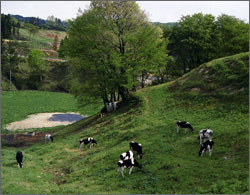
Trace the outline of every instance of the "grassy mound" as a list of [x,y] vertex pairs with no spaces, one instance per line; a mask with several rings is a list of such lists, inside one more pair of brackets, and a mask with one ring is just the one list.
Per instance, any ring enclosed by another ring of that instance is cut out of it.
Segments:
[[[69,126],[55,129],[55,143],[40,143],[27,147],[20,148],[24,154],[24,169],[18,169],[15,160],[15,153],[19,148],[2,147],[2,193],[30,193],[55,194],[59,193],[84,194],[165,194],[234,194],[249,193],[249,118],[247,101],[248,97],[248,87],[244,84],[238,87],[239,93],[226,93],[227,88],[222,77],[218,78],[214,77],[210,84],[215,86],[213,90],[206,88],[211,79],[209,75],[224,75],[219,73],[220,60],[227,66],[232,67],[223,60],[236,58],[237,56],[220,59],[202,66],[173,82],[143,89],[134,94],[135,98],[115,112],[107,114],[104,118],[100,118],[97,114]],[[133,168],[132,175],[128,175],[128,170],[124,170],[124,179],[117,171],[117,162],[121,153],[129,150],[129,143],[132,139],[142,144],[144,154],[143,158],[138,160],[142,165],[142,169]],[[203,157],[198,157],[199,145],[197,138],[199,130],[205,128],[210,128],[214,130],[214,149],[212,157],[205,153]],[[183,130],[176,134],[176,124],[177,120],[185,120],[190,122],[194,128],[194,132],[185,134]],[[83,151],[79,151],[79,139],[88,137],[93,136],[99,144],[91,149],[85,147]],[[241,82],[236,79],[234,84],[230,84],[231,92],[235,92],[239,83],[244,83],[243,78]],[[238,54],[243,57],[244,67],[248,65],[248,59],[246,54]],[[236,75],[245,77],[245,70]],[[214,68],[218,68],[215,74],[209,74]],[[235,94],[239,97],[241,101],[235,101]],[[201,88],[196,91],[192,88]],[[206,71],[202,74],[198,74],[199,72]]]

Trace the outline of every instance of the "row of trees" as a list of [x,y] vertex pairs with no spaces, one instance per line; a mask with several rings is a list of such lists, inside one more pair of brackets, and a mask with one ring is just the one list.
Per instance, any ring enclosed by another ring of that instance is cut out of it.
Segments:
[[[14,85],[18,88],[22,88],[26,85],[25,89],[38,89],[42,82],[43,78],[48,72],[48,68],[47,63],[45,59],[45,54],[40,50],[30,50],[25,43],[19,43],[15,41],[10,41],[7,43],[2,42],[1,47],[1,71],[2,77],[8,80],[10,87]],[[25,76],[25,84],[23,82],[24,78]],[[24,57],[28,55],[28,58]]]
[[169,37],[170,43],[168,48],[170,52],[170,55],[174,56],[176,60],[176,65],[181,67],[183,73],[189,71],[203,63],[219,57],[227,56],[241,52],[248,51],[249,49],[249,24],[245,23],[245,22],[234,17],[223,14],[216,18],[210,14],[203,15],[202,13],[198,13],[191,16],[183,16],[180,20],[172,29],[166,28],[164,33]]
[[69,22],[68,36],[61,42],[59,53],[60,57],[67,57],[71,62],[71,79],[72,92],[83,102],[95,101],[100,96],[104,102],[110,101],[121,96],[123,100],[128,99],[130,90],[135,90],[139,79],[143,85],[145,80],[151,74],[157,77],[159,82],[163,82],[170,76],[179,76],[212,59],[245,51],[248,51],[249,37],[249,25],[242,21],[232,16],[222,15],[217,18],[209,14],[204,15],[200,13],[189,16],[183,16],[177,24],[170,27],[165,25],[152,25],[144,13],[135,2],[92,2],[89,9],[79,13],[77,18]]
[[8,15],[1,14],[1,39],[14,39],[19,37],[19,31],[21,26],[19,21],[12,17],[8,14]]

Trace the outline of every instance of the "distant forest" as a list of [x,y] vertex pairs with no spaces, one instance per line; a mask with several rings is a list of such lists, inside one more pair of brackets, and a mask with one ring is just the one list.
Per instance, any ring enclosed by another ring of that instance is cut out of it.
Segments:
[[38,17],[25,17],[18,15],[9,15],[1,14],[1,31],[2,39],[10,39],[17,38],[17,40],[19,36],[19,32],[20,28],[27,28],[32,30],[35,31],[39,29],[55,30],[62,31],[66,31],[66,30],[68,26],[68,22],[62,20],[53,16],[49,16],[46,21]]

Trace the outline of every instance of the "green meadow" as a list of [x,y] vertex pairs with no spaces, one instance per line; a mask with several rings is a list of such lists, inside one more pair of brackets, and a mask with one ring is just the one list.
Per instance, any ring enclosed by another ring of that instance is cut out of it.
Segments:
[[[74,99],[69,94],[42,92],[10,92],[2,93],[2,121],[6,123],[24,118],[28,114],[39,112],[66,111],[79,111],[90,116],[74,124],[64,127],[57,127],[52,130],[56,133],[54,143],[40,143],[20,148],[8,147],[2,144],[1,188],[3,194],[249,194],[249,98],[248,75],[249,53],[242,53],[234,56],[218,59],[202,65],[175,81],[142,89],[132,94],[131,100],[120,107],[117,111],[109,113],[101,119],[99,115],[100,105],[79,109]],[[142,144],[144,155],[142,159],[135,157],[142,166],[142,169],[134,168],[130,176],[127,168],[124,172],[124,179],[117,170],[117,162],[121,153],[129,150],[129,144],[132,140]],[[198,153],[200,146],[197,138],[199,130],[207,127],[214,131],[213,141],[215,142],[213,154],[210,158],[208,152],[199,158]],[[79,139],[88,137],[93,136],[98,142],[92,150],[85,146],[83,151],[79,151]],[[176,133],[176,124],[178,120],[190,122],[194,128],[193,132],[184,133],[184,129]],[[24,155],[23,169],[18,168],[15,158],[15,154],[18,150],[22,150]]]

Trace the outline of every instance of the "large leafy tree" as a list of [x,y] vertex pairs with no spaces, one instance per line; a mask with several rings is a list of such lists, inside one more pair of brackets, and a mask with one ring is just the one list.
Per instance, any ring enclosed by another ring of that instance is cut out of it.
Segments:
[[177,59],[177,63],[181,65],[184,73],[188,70],[191,70],[196,67],[212,58],[214,53],[214,47],[213,43],[215,40],[214,34],[215,28],[215,18],[210,14],[203,15],[202,13],[198,13],[198,14],[183,16],[178,24],[174,26],[171,37],[170,36],[171,42],[171,52],[173,56]]
[[161,33],[159,28],[155,28],[149,24],[145,14],[139,8],[135,2],[102,2],[96,1],[91,3],[90,8],[78,16],[75,20],[70,22],[68,33],[68,37],[63,44],[63,49],[65,53],[72,61],[72,92],[80,98],[90,101],[98,97],[102,98],[104,102],[113,100],[121,96],[124,101],[129,97],[129,92],[135,84],[135,80],[143,72],[148,73],[159,60],[163,58],[162,51],[164,48],[164,42],[161,38]]

